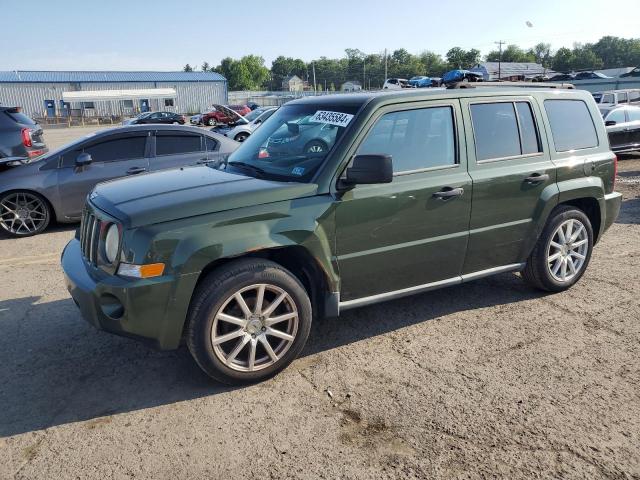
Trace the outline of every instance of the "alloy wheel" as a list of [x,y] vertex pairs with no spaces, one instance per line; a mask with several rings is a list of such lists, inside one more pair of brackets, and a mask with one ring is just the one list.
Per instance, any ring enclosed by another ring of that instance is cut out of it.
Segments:
[[46,226],[48,219],[48,212],[47,207],[40,198],[32,194],[24,192],[18,192],[5,196],[0,202],[0,226],[10,233],[19,236],[32,234],[42,229]]
[[568,282],[581,272],[585,264],[589,247],[589,239],[587,231],[584,225],[579,220],[573,219],[569,219],[559,225],[552,236],[547,249],[547,263],[550,274],[557,282]]
[[261,283],[242,288],[229,296],[215,314],[211,332],[211,341],[215,355],[227,367],[237,371],[252,372],[266,368],[278,362],[292,346],[297,334],[299,321],[297,307],[291,295],[276,285]]

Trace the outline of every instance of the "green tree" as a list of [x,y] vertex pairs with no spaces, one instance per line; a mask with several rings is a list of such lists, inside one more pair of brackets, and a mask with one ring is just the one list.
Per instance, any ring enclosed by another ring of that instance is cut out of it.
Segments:
[[554,56],[552,62],[552,69],[556,71],[563,72],[570,72],[573,67],[573,54],[571,50],[567,48],[563,47],[558,50]]
[[480,51],[476,49],[472,49],[468,51],[464,50],[459,47],[454,47],[447,52],[446,57],[448,66],[446,67],[449,69],[464,69],[471,68],[480,61]]
[[206,72],[210,70],[210,66],[208,62],[204,61],[201,67],[201,70],[204,72]]
[[576,44],[572,52],[571,66],[573,70],[582,70],[586,69],[591,70],[599,69],[603,67],[603,60],[597,56],[591,48],[591,45],[582,45]]
[[301,78],[304,79],[306,75],[307,67],[306,63],[302,60],[289,57],[279,56],[272,62],[271,71],[271,83],[270,88],[273,90],[281,90],[282,82],[287,76],[296,75]]
[[192,72],[193,70],[194,69],[190,66],[191,65],[187,63],[183,68],[183,71],[186,72]]
[[546,68],[550,68],[553,57],[551,53],[551,44],[541,42],[537,44],[528,51],[534,58],[536,63],[543,65]]
[[530,52],[526,52],[518,46],[514,44],[510,44],[503,50],[501,56],[499,50],[492,51],[486,56],[487,61],[496,62],[501,60],[503,62],[535,62],[535,56]]

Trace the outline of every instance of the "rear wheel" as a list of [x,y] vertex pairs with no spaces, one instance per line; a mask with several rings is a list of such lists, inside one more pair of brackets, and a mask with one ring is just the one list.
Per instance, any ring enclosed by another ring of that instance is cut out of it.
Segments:
[[0,227],[11,236],[20,237],[25,237],[38,234],[45,230],[50,221],[51,213],[48,205],[45,199],[36,193],[19,191],[4,194],[0,198]]
[[576,283],[584,273],[590,260],[593,246],[593,232],[591,223],[588,217],[580,210],[570,206],[560,206],[553,211],[523,271],[523,278],[531,285],[542,290],[554,292],[564,291]]
[[263,380],[277,374],[296,358],[304,346],[308,336],[312,319],[310,300],[304,288],[295,276],[274,262],[259,259],[238,260],[211,273],[201,282],[192,299],[187,330],[187,344],[195,360],[204,371],[214,379],[227,384],[245,384]]
[[244,132],[243,132],[236,135],[235,138],[236,141],[241,142],[245,141],[249,136],[249,134]]
[[209,126],[215,126],[216,124],[216,122],[214,118],[210,118],[207,122]]

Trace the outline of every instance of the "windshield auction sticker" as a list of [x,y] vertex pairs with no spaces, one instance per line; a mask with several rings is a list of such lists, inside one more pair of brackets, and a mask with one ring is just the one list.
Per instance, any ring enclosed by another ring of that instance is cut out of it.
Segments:
[[339,112],[325,111],[318,111],[308,120],[311,122],[315,122],[329,124],[341,127],[346,127],[354,116],[354,115]]

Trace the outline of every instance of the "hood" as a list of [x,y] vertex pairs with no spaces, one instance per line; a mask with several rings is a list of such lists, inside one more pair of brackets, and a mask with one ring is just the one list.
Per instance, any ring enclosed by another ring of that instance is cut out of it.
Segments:
[[312,184],[268,181],[221,171],[205,166],[195,166],[161,171],[102,183],[96,186],[90,196],[91,202],[99,208],[123,221],[126,227],[136,227],[218,212],[249,206],[288,200],[314,195],[318,185]]

